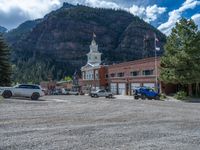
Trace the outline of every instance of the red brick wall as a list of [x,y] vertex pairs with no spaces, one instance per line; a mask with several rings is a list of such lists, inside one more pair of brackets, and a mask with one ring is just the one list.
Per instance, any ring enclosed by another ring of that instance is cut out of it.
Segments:
[[[108,67],[108,73],[109,75],[113,73],[118,74],[116,73],[123,72],[125,74],[123,78],[110,78],[111,80],[120,82],[124,82],[124,80],[128,80],[130,82],[155,82],[155,58],[149,58],[145,59],[139,60],[128,62],[117,64],[112,65]],[[142,76],[142,71],[145,70],[152,70],[150,69],[154,70],[154,75],[152,76]],[[133,71],[140,71],[140,76],[134,77],[130,76],[130,72],[132,72]],[[158,77],[160,73],[159,70],[160,64],[160,60],[158,57],[157,62],[158,71],[157,75]]]
[[[82,80],[84,79],[79,80],[79,84],[80,86],[91,85],[94,87],[98,87],[102,88],[100,87],[106,88],[108,86],[108,82],[106,78],[107,72],[107,66],[102,66],[98,69],[94,69],[92,70],[95,71],[97,70],[98,72],[99,77],[98,81],[97,79],[93,80],[95,79],[91,80]],[[94,75],[95,77],[95,74]]]
[[107,66],[102,66],[99,70],[100,86],[107,87],[108,85],[108,81],[106,77],[107,73],[108,75],[108,70]]
[[[109,81],[109,83],[126,83],[126,94],[128,94],[132,93],[130,88],[127,87],[130,87],[131,83],[140,83],[142,86],[144,82],[145,83],[156,83],[155,68],[155,58],[146,58],[148,59],[144,59],[133,61],[117,64],[111,65],[108,67]],[[141,75],[144,70],[153,70],[153,75],[145,76]],[[119,73],[122,72],[124,73],[124,77],[113,77],[109,76],[114,73],[117,76],[117,73]],[[159,76],[160,72],[159,73],[160,62],[160,58],[157,58],[157,76]],[[141,73],[137,76],[131,76],[131,72],[133,72],[134,71],[138,71]]]

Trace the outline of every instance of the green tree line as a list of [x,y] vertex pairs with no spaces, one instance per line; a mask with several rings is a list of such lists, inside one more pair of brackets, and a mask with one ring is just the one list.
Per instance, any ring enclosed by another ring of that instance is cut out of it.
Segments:
[[183,87],[187,86],[189,93],[187,93],[191,96],[195,93],[196,95],[200,95],[199,85],[200,83],[200,32],[198,31],[198,27],[194,22],[192,19],[188,20],[183,18],[178,22],[177,22],[175,27],[172,29],[172,33],[168,36],[166,45],[165,46],[165,51],[164,55],[161,60],[161,77],[160,75],[161,80],[167,83],[179,84]]
[[11,83],[11,74],[12,72],[10,60],[10,51],[8,46],[4,40],[1,34],[0,36],[0,86],[9,86]]

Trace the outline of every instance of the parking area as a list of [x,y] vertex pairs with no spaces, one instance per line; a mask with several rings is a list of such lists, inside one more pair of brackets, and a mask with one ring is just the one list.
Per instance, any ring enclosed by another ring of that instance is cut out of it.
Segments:
[[11,149],[52,149],[83,150],[133,150],[142,149],[147,150],[151,149],[156,150],[164,149],[191,150],[196,150],[200,148],[200,103],[190,103],[167,101],[120,99],[91,98],[87,96],[47,96],[38,101],[32,101],[28,99],[14,99],[0,100],[0,149],[4,150]]

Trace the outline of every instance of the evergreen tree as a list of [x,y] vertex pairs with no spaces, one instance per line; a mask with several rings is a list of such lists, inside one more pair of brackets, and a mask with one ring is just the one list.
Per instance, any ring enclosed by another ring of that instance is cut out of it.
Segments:
[[[180,22],[176,23],[175,29],[174,27],[170,36],[169,36],[167,40],[167,44],[165,46],[165,53],[161,60],[161,80],[167,83],[172,83],[177,84],[188,85],[190,93],[188,94],[192,95],[191,91],[192,85],[192,84],[196,84],[197,88],[200,82],[200,53],[199,44],[200,46],[199,34],[198,29],[193,20],[191,20],[181,19]],[[196,93],[198,93],[198,90],[196,90]]]
[[2,35],[0,35],[0,86],[9,86],[11,83],[11,68],[10,57],[10,53],[9,49],[7,45],[3,39]]

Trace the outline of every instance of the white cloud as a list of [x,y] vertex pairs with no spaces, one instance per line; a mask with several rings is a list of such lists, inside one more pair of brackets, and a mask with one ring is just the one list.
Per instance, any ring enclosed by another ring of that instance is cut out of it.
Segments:
[[[8,28],[12,28],[21,23],[23,23],[20,21],[24,21],[30,19],[34,19],[43,17],[44,15],[54,9],[58,8],[61,4],[59,0],[8,0],[0,0],[0,24],[3,25],[7,25]],[[15,22],[11,22],[10,18],[14,18]]]
[[149,6],[145,7],[141,6],[140,7],[136,5],[133,5],[130,9],[129,7],[129,11],[133,14],[137,16],[138,16],[143,19],[147,22],[155,21],[157,19],[158,15],[159,15],[165,12],[166,10],[166,8],[164,7],[158,7],[157,5]]
[[156,5],[144,7],[143,6],[131,5],[133,6],[129,8],[123,7],[114,2],[107,1],[103,0],[84,0],[84,3],[82,0],[82,3],[88,6],[94,7],[107,8],[118,9],[122,9],[127,11],[137,16],[138,16],[143,19],[147,22],[155,21],[159,15],[165,12],[166,10],[166,8],[164,7],[159,7]]
[[11,13],[11,12],[13,8],[17,8],[21,10],[21,15],[23,15],[22,13],[26,14],[27,15],[31,18],[38,18],[43,16],[44,14],[45,13],[61,4],[59,0],[27,0],[29,1],[21,0],[0,0],[0,10],[5,13]]
[[154,6],[148,6],[146,9],[146,14],[148,20],[150,20],[146,22],[156,21],[155,20],[157,19],[158,15],[163,14],[165,11],[166,13],[166,8],[162,7],[158,7],[157,5],[152,5]]
[[162,24],[158,27],[158,29],[167,35],[169,35],[170,34],[173,27],[175,26],[176,22],[180,20],[181,18],[182,13],[187,10],[189,9],[193,9],[197,7],[199,4],[200,6],[200,1],[194,0],[186,0],[179,9],[174,10],[170,12],[169,13],[169,17],[168,21]]
[[188,9],[193,9],[198,5],[200,4],[200,1],[196,0],[187,0],[181,5],[183,6],[179,8],[179,11],[183,12],[184,11]]
[[198,26],[199,31],[200,29],[200,13],[198,14],[196,14],[191,17]]
[[132,7],[128,9],[127,7],[128,12],[129,10],[130,12],[131,13],[142,18],[144,17],[146,13],[146,9],[143,7],[142,6],[140,7],[136,5],[133,5]]
[[118,9],[121,7],[119,5],[113,2],[106,1],[102,0],[85,0],[84,4],[88,6],[94,7],[98,7],[103,8],[101,7],[105,8],[109,8]]

